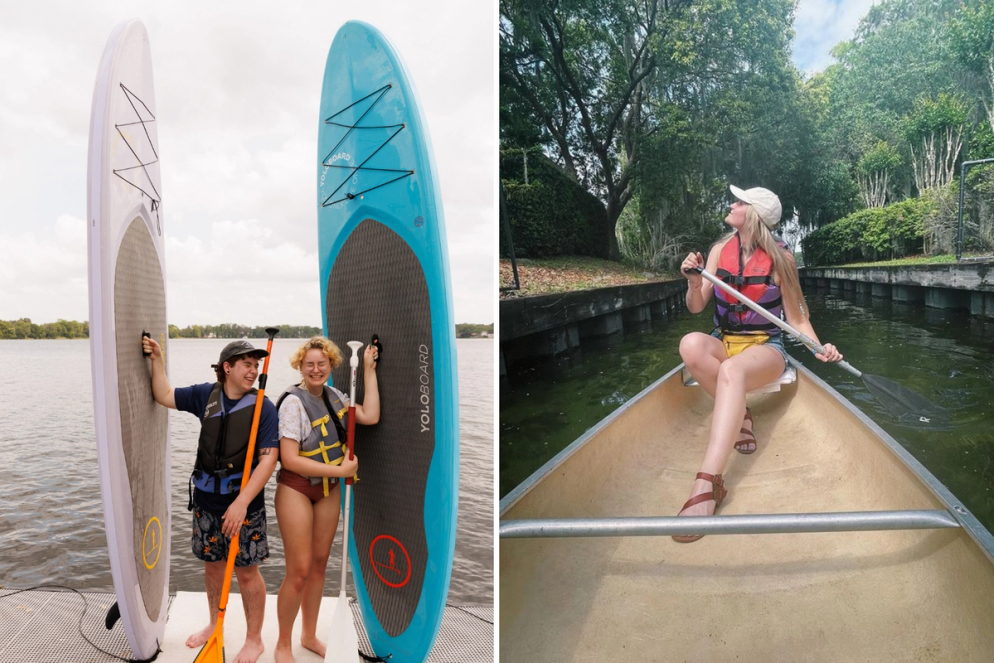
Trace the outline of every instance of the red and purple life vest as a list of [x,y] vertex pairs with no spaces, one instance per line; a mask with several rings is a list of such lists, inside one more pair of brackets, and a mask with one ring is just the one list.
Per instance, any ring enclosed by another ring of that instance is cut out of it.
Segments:
[[[761,247],[757,247],[750,259],[744,264],[740,237],[737,232],[722,248],[716,273],[718,278],[765,308],[776,317],[782,318],[782,300],[780,287],[774,283],[772,259]],[[716,307],[714,318],[715,327],[726,333],[764,333],[772,336],[781,333],[778,327],[716,287],[714,291]],[[786,244],[776,237],[777,245],[786,249]]]

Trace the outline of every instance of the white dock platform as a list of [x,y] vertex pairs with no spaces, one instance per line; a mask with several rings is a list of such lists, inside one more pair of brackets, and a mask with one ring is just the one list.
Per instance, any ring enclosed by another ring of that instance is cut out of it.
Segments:
[[[104,628],[104,615],[117,598],[112,593],[81,592],[86,599],[85,617],[83,599],[75,592],[34,590],[21,592],[0,587],[0,663],[110,663],[121,660],[97,650],[81,636],[80,631],[96,646],[116,656],[128,659],[132,656],[120,621],[109,631]],[[434,663],[482,663],[494,660],[493,605],[448,605],[445,610],[440,631],[428,661]],[[165,634],[156,663],[192,663],[199,651],[185,647],[186,637],[206,625],[208,618],[206,594],[180,592],[171,598]],[[229,599],[224,632],[226,658],[232,661],[244,642],[245,622],[239,595],[232,592]],[[278,631],[276,616],[276,595],[268,595],[262,636],[266,649],[258,663],[272,663]],[[320,663],[320,657],[299,646],[300,616],[295,624],[294,656],[297,663]],[[323,601],[319,619],[318,634],[328,630],[337,598],[327,596]],[[359,649],[368,655],[373,653],[363,628],[357,605],[353,599],[350,604],[359,639]]]

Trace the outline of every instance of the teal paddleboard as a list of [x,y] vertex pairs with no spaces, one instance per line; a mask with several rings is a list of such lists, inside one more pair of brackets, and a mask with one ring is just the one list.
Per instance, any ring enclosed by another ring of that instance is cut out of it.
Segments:
[[[377,426],[357,426],[355,452],[359,459],[359,481],[355,484],[349,545],[350,565],[365,628],[376,654],[397,663],[424,661],[429,655],[442,619],[451,573],[456,532],[458,485],[458,421],[454,321],[442,201],[427,128],[414,87],[399,55],[378,30],[363,22],[348,22],[337,32],[328,55],[321,98],[317,162],[320,283],[325,334],[342,348],[351,340],[369,343],[375,333],[383,347],[377,371],[382,416]],[[333,373],[333,383],[348,393],[348,361]],[[356,402],[362,402],[361,370]]]

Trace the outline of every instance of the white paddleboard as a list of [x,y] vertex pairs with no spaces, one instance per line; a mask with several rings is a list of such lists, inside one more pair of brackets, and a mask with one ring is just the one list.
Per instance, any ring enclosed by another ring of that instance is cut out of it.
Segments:
[[167,410],[155,403],[151,390],[149,361],[142,356],[141,337],[146,331],[166,349],[165,264],[156,110],[148,35],[141,22],[133,19],[118,26],[110,36],[101,61],[92,102],[88,167],[89,320],[94,412],[100,481],[111,569],[121,617],[133,655],[143,659],[153,656],[162,642],[167,614],[170,546],[170,448]]

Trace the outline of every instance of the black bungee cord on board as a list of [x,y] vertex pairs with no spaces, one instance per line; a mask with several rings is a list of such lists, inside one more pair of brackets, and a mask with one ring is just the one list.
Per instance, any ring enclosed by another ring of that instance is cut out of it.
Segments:
[[[137,161],[139,165],[112,170],[113,174],[131,186],[137,189],[151,200],[151,211],[156,213],[157,230],[161,236],[161,226],[159,222],[158,209],[162,197],[155,188],[154,182],[146,167],[158,163],[158,155],[145,123],[154,122],[156,118],[145,103],[121,82],[120,87],[134,111],[138,121],[129,123],[115,124],[115,128]],[[142,162],[133,146],[121,128],[141,124],[155,159],[149,162]],[[155,195],[153,195],[125,177],[120,173],[142,168]],[[136,100],[145,110],[151,119],[147,120],[142,119],[141,113],[135,104]]]
[[[414,174],[414,170],[377,168],[365,167],[365,164],[402,131],[406,128],[406,123],[391,125],[367,126],[358,125],[393,85],[387,84],[330,116],[324,120],[325,124],[349,129],[322,161],[323,167],[345,169],[350,171],[344,179],[320,205],[326,207],[348,200],[352,200],[359,196]],[[336,165],[328,162],[331,157],[353,131],[361,129],[396,129],[381,145],[364,159],[358,166]],[[349,180],[359,170],[392,173],[402,173],[397,177],[356,193],[345,192],[342,198],[330,200]],[[364,113],[352,125],[331,121],[336,117],[356,105],[376,95],[376,97]]]

